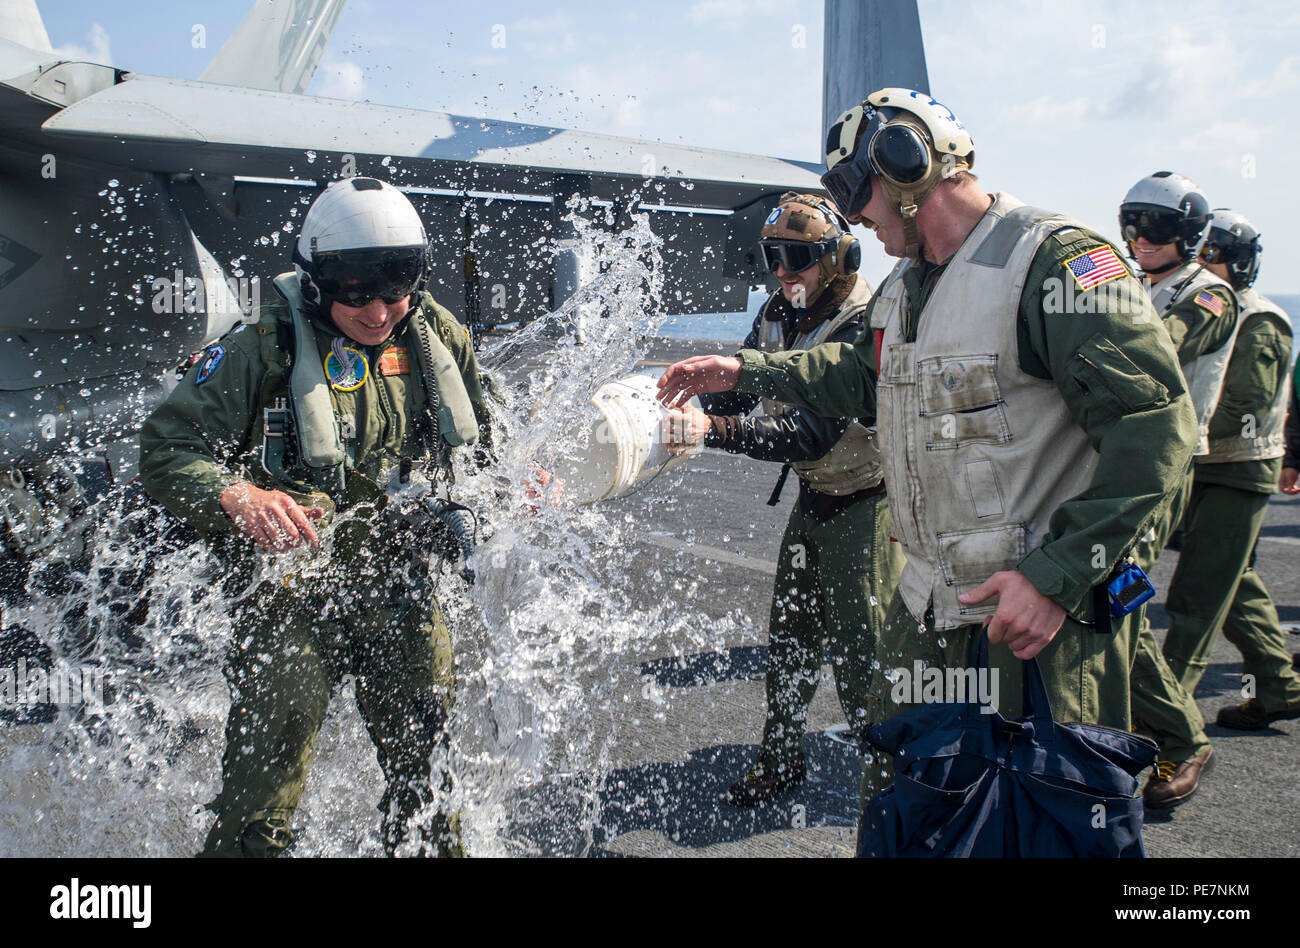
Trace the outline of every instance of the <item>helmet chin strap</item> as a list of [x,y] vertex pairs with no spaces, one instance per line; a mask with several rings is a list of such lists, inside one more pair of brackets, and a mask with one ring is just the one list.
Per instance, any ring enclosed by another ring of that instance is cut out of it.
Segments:
[[916,220],[919,209],[912,194],[902,194],[898,209],[903,220],[905,243],[905,256],[917,265],[921,264],[919,238],[919,232]]

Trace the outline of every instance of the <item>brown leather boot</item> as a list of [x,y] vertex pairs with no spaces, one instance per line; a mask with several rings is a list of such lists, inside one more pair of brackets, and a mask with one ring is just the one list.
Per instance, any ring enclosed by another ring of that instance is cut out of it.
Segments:
[[1300,701],[1271,712],[1266,711],[1256,698],[1252,698],[1240,705],[1221,708],[1217,716],[1216,723],[1221,726],[1244,730],[1260,730],[1275,721],[1300,718]]
[[805,780],[806,772],[803,760],[798,760],[793,763],[780,765],[770,769],[759,763],[743,777],[729,786],[728,803],[738,807],[753,806],[773,800],[791,791]]
[[1210,770],[1213,764],[1213,749],[1208,747],[1200,753],[1179,763],[1159,759],[1143,791],[1144,806],[1149,809],[1172,809],[1189,799],[1198,789],[1200,778]]

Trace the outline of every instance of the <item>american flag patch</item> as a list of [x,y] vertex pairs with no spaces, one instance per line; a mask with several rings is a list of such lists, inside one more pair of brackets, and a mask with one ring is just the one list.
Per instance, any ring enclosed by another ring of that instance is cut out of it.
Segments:
[[1065,262],[1081,290],[1089,290],[1099,285],[1127,274],[1126,269],[1110,246],[1102,246],[1076,256]]
[[1201,290],[1193,301],[1217,316],[1222,314],[1224,307],[1224,303],[1220,298],[1206,290]]

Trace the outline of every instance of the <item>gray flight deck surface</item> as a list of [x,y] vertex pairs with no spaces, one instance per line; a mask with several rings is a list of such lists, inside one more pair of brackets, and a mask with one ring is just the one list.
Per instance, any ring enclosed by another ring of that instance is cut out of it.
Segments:
[[[751,764],[764,717],[765,632],[779,538],[798,489],[791,477],[778,508],[765,505],[780,466],[709,450],[636,493],[608,504],[611,516],[630,515],[641,528],[638,562],[646,574],[690,572],[710,594],[698,598],[716,619],[740,610],[756,634],[726,642],[722,652],[685,656],[646,653],[625,670],[630,692],[612,771],[607,777],[591,853],[647,856],[849,856],[853,851],[858,801],[858,756],[835,727],[843,721],[827,667],[809,714],[805,743],[810,765],[808,782],[786,798],[763,807],[736,809],[725,803],[726,786]],[[1235,731],[1212,724],[1219,708],[1240,701],[1240,658],[1235,649],[1220,635],[1197,696],[1218,760],[1196,797],[1175,811],[1171,820],[1149,816],[1144,836],[1150,856],[1300,856],[1300,797],[1296,764],[1300,754],[1300,721],[1285,721],[1258,732]],[[1300,500],[1274,495],[1261,537],[1257,567],[1278,606],[1284,630],[1300,627]],[[716,343],[661,339],[653,346],[644,366],[663,365],[688,355],[735,350]],[[1171,549],[1159,561],[1152,576],[1161,602],[1178,557]],[[666,710],[643,697],[647,680],[668,699]],[[663,595],[664,584],[640,583],[646,605]],[[1158,604],[1150,616],[1161,640],[1169,620]],[[1300,652],[1300,634],[1287,632],[1288,650]],[[574,854],[585,842],[574,839]]]

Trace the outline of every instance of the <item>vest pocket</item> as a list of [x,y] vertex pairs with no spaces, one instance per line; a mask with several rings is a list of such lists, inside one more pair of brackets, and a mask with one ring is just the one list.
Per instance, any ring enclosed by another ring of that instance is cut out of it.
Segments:
[[[946,584],[960,594],[975,588],[997,572],[1014,569],[1026,553],[1027,531],[1024,523],[1014,522],[996,526],[937,534],[939,565]],[[962,614],[992,614],[997,606],[986,603],[975,607],[961,607]]]
[[1013,440],[997,376],[997,355],[989,354],[926,359],[919,364],[920,409],[927,450],[950,450],[969,443],[1005,443]]

